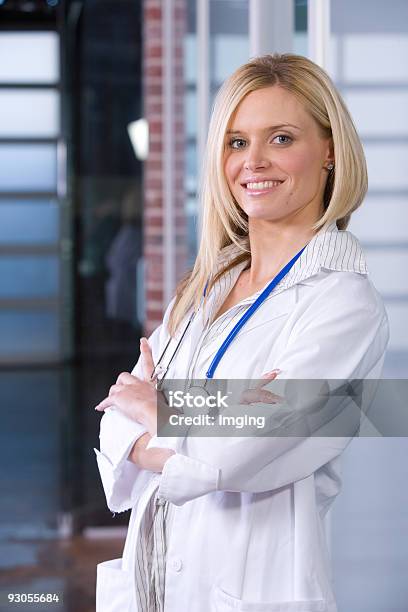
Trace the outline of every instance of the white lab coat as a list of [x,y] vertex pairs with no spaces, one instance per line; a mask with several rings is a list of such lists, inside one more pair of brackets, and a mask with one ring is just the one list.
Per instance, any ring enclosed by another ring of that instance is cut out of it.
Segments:
[[[351,437],[310,437],[152,438],[150,446],[167,446],[177,451],[166,463],[161,476],[139,469],[126,459],[135,440],[146,430],[114,410],[107,410],[101,421],[100,449],[96,454],[108,505],[113,512],[132,511],[122,559],[98,565],[97,612],[136,612],[135,591],[135,548],[136,536],[148,501],[158,486],[160,495],[175,505],[167,557],[165,612],[336,612],[325,537],[324,518],[334,498],[340,490],[339,457]],[[348,232],[340,232],[334,224],[316,234],[288,275],[275,289],[230,345],[216,372],[216,379],[256,379],[275,368],[281,369],[280,379],[322,379],[379,378],[389,334],[387,318],[381,299],[368,277],[364,257],[357,239]],[[227,274],[209,294],[209,307],[204,316],[196,316],[168,373],[171,378],[203,378],[211,360],[230,328],[228,322],[245,310],[258,294],[244,300],[205,328],[206,319],[216,312],[236,280],[244,264]],[[166,311],[163,324],[152,335],[149,341],[156,361],[168,337],[166,326],[171,306]],[[229,246],[222,253],[222,261],[234,254],[236,246]],[[141,375],[139,362],[133,372]]]

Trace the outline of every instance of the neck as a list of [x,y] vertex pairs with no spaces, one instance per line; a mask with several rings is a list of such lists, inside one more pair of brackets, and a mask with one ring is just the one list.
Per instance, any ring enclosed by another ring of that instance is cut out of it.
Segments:
[[253,220],[249,219],[249,238],[251,253],[251,263],[248,274],[248,281],[250,284],[257,285],[264,283],[277,274],[282,267],[287,263],[312,239],[316,232],[311,229],[312,223],[309,225],[292,223],[290,224],[278,223],[260,220]]

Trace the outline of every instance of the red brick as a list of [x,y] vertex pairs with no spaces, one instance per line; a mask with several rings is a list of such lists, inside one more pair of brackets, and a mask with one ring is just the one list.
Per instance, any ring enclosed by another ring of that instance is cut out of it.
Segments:
[[163,73],[163,69],[161,64],[157,64],[159,65],[152,65],[145,68],[144,74],[148,77],[158,77],[162,78]]
[[161,104],[163,107],[163,100],[161,95],[155,96],[151,95],[150,94],[148,98],[146,95],[145,100],[145,108],[148,109],[150,104]]
[[160,217],[156,215],[153,219],[151,216],[145,214],[144,217],[144,231],[147,236],[148,227],[153,231],[161,231],[163,227],[163,214],[161,211]]
[[162,312],[163,306],[163,299],[159,300],[152,299],[150,295],[148,294],[147,293],[147,297],[149,305],[149,309],[154,311],[161,312]]
[[164,238],[163,229],[163,227],[153,227],[150,222],[147,228],[146,226],[144,230],[145,238],[145,245],[148,239],[157,239],[157,237],[159,237],[162,244]]
[[162,84],[163,82],[161,78],[157,83],[151,84],[148,81],[147,83],[144,89],[145,89],[145,95],[149,96],[150,95],[161,95],[162,93]]
[[151,190],[162,190],[163,188],[163,181],[162,179],[154,178],[150,178],[149,176],[149,180],[146,182],[146,186]]
[[163,286],[163,269],[162,265],[158,266],[155,266],[151,265],[153,266],[149,266],[146,272],[149,279],[153,281],[160,282]]
[[149,152],[156,153],[162,153],[163,148],[162,139],[163,138],[160,138],[161,134],[158,134],[156,138],[154,137],[156,136],[151,134],[149,137]]
[[162,316],[160,319],[154,320],[150,320],[147,316],[147,322],[145,325],[144,330],[144,334],[148,337],[159,327],[162,321]]
[[151,133],[158,134],[162,134],[163,132],[163,122],[160,120],[153,120],[149,122],[149,130]]
[[164,294],[162,289],[152,289],[148,288],[146,292],[149,300],[153,300],[162,302],[163,300]]
[[148,308],[147,311],[147,319],[150,320],[155,321],[156,325],[154,326],[157,326],[161,322],[163,314],[162,310]]
[[158,118],[162,116],[163,110],[163,106],[161,101],[157,103],[150,102],[148,107],[146,108],[145,109],[145,116],[149,119],[147,120]]
[[161,254],[163,245],[163,238],[162,233],[157,233],[155,234],[150,231],[145,231],[144,244],[144,250],[146,254],[150,256],[152,252],[152,247],[158,247],[158,253]]
[[[145,116],[149,122],[149,154],[144,171],[144,251],[146,262],[146,331],[152,331],[161,321],[165,305],[163,301],[164,246],[164,189],[163,180],[164,154],[163,93],[164,62],[169,58],[163,56],[164,50],[162,42],[163,26],[162,0],[144,0],[144,49],[143,68],[144,72],[143,87]],[[185,94],[183,46],[184,34],[186,30],[187,10],[186,0],[174,0],[174,20],[173,24],[175,39],[172,61],[172,74],[174,81],[173,95],[172,158],[173,175],[172,180],[174,215],[173,219],[175,247],[174,252],[177,280],[186,268],[186,222],[184,209],[185,121],[184,98]]]
[[160,23],[156,23],[158,24],[145,25],[143,32],[143,34],[149,45],[157,44],[155,45],[161,44],[162,40],[163,31]]
[[154,45],[150,46],[147,46],[145,52],[148,58],[162,58],[162,54],[163,50],[161,45]]

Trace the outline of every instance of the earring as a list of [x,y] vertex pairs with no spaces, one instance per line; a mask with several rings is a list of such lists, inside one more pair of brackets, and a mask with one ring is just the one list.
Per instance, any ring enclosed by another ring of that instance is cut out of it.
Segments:
[[326,169],[330,171],[334,169],[334,163],[329,163]]

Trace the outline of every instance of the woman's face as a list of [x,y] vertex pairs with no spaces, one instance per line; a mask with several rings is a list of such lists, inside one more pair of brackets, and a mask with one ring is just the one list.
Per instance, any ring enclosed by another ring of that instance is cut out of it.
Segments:
[[323,213],[323,195],[328,173],[324,168],[333,159],[331,139],[324,139],[316,122],[294,95],[277,85],[251,92],[242,100],[234,114],[226,136],[224,164],[224,171],[230,189],[236,201],[250,218],[274,221],[289,220],[300,214],[302,219],[314,223]]

